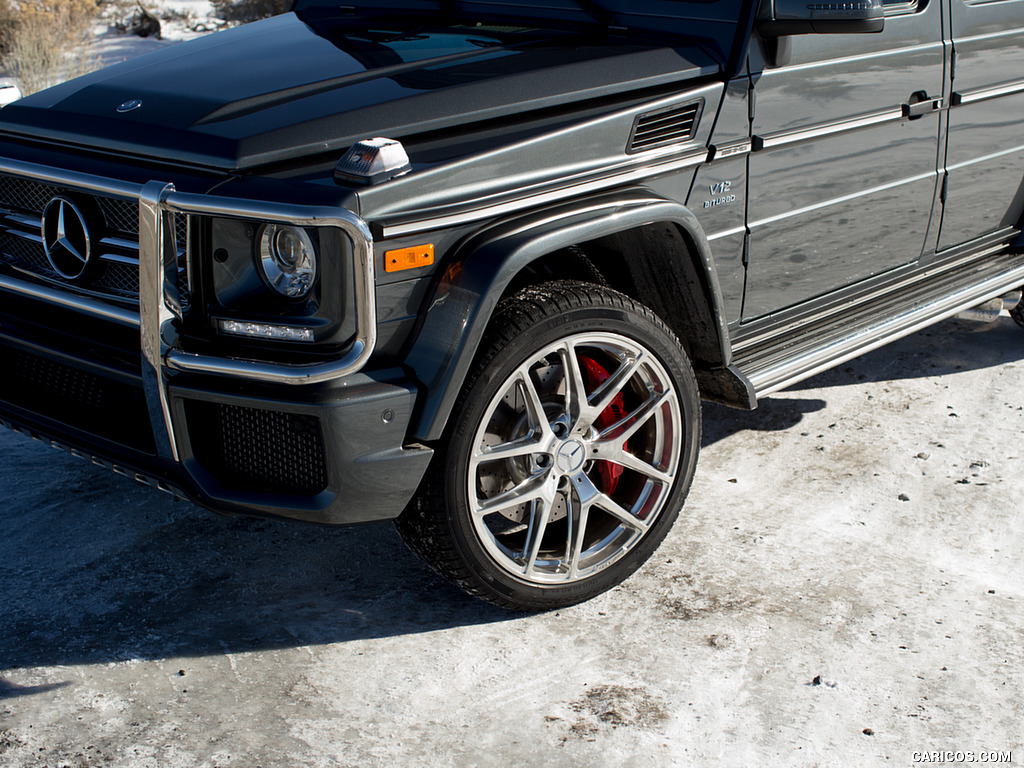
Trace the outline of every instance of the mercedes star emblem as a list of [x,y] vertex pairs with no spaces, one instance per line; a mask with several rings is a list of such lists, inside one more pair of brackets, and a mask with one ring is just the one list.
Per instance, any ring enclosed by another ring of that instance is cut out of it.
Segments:
[[138,99],[132,99],[124,102],[117,107],[117,112],[124,113],[138,109],[142,107],[142,101]]
[[47,205],[42,216],[42,237],[46,255],[50,264],[57,273],[66,279],[74,280],[82,276],[88,266],[91,253],[91,244],[89,230],[83,215],[73,202],[63,197],[54,197]]

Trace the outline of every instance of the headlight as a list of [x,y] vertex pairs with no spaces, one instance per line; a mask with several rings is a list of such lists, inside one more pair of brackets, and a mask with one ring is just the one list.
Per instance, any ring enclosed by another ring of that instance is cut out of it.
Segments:
[[285,225],[269,224],[262,228],[259,240],[260,269],[264,278],[270,287],[282,295],[291,298],[302,298],[311,291],[317,272],[317,259],[311,239],[303,229]]

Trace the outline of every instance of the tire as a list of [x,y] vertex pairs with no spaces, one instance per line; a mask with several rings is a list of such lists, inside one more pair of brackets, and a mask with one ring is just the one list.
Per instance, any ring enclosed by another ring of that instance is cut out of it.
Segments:
[[650,557],[672,527],[691,484],[700,444],[700,405],[695,375],[676,337],[648,308],[613,290],[588,283],[558,281],[526,289],[499,305],[461,394],[420,496],[396,522],[405,541],[432,566],[472,595],[504,607],[525,610],[554,609],[587,600],[622,582]]

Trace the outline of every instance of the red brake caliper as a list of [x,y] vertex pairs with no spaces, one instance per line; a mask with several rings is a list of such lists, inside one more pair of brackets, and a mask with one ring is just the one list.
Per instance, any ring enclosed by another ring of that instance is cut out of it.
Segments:
[[[610,374],[597,362],[589,357],[581,356],[582,370],[585,378],[588,391],[592,392],[609,378]],[[620,391],[604,411],[596,418],[595,425],[598,430],[603,430],[622,419],[625,414],[623,398]],[[604,493],[611,495],[616,489],[623,470],[622,466],[606,461],[601,461],[598,467],[598,471],[601,478]],[[623,448],[627,447],[628,443],[624,441]]]

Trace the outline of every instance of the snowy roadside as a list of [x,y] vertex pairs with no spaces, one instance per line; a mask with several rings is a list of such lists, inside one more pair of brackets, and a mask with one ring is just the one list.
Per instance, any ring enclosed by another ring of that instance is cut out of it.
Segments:
[[160,21],[160,32],[158,36],[154,35],[141,36],[118,28],[118,24],[130,23],[131,18],[137,7],[130,7],[126,13],[109,13],[95,22],[93,29],[93,36],[88,46],[87,59],[98,67],[112,65],[187,40],[230,26],[217,16],[210,0],[163,0],[146,4],[147,11]]
[[46,46],[51,45],[59,51],[59,45],[52,42],[65,33],[57,22],[43,34],[51,40],[45,44],[40,40],[23,44],[19,52],[8,52],[0,65],[0,108],[36,91],[102,68],[123,62],[160,49],[216,31],[239,25],[239,21],[228,21],[218,15],[218,9],[211,0],[158,0],[142,5],[123,0],[103,5],[84,38],[85,42],[64,50],[62,64],[47,58]]
[[1022,765],[1024,709],[1024,521],[1017,502],[1024,494],[1023,331],[1004,318],[985,329],[952,319],[775,395],[753,413],[707,408],[699,474],[680,519],[652,560],[625,584],[581,606],[536,616],[511,613],[468,599],[417,562],[388,525],[332,530],[273,521],[215,516],[19,435],[0,430],[0,596],[0,766],[27,768],[367,768],[477,766],[481,768],[745,766],[910,767],[933,753],[1007,754],[1003,764]]

